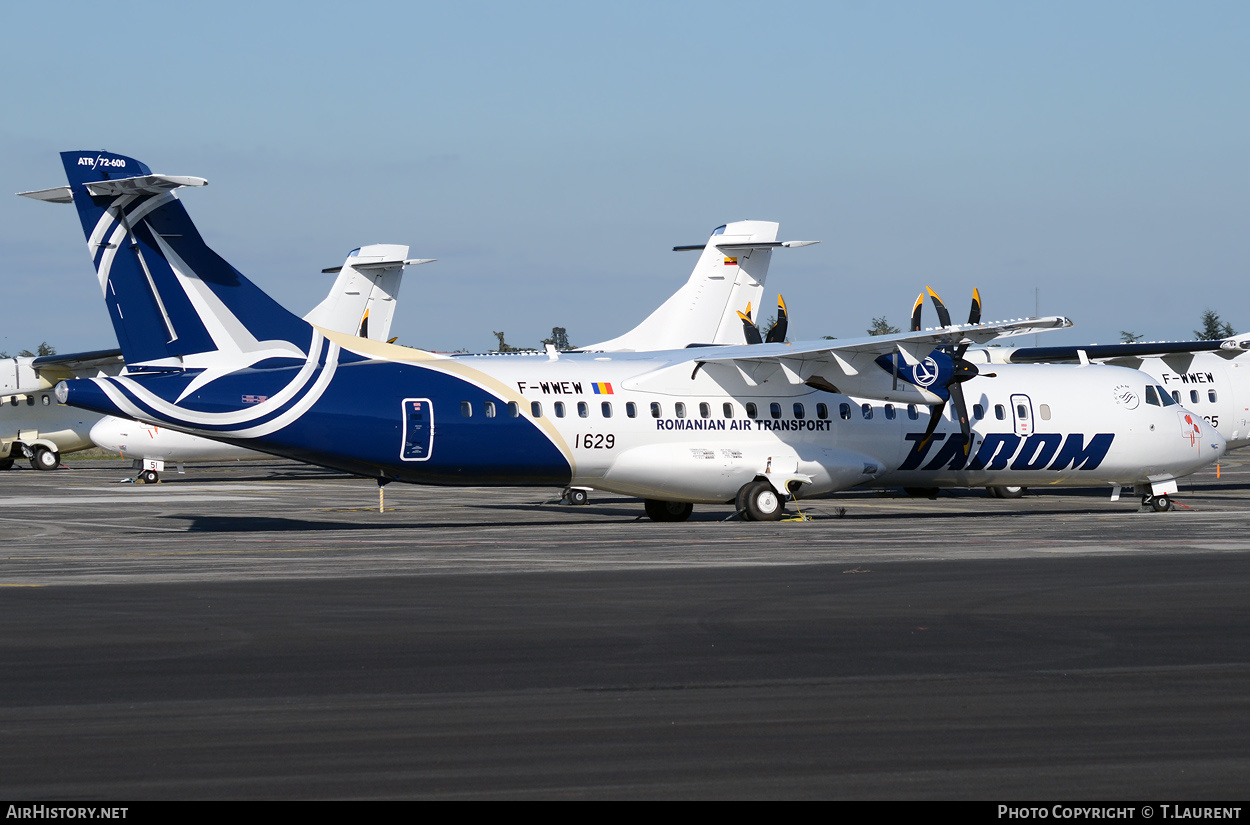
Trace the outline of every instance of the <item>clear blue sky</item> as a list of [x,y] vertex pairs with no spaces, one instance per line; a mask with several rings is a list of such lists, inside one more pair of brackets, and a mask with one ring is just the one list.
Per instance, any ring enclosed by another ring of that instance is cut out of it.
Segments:
[[[776,254],[768,287],[788,296],[792,337],[860,336],[875,315],[903,326],[915,293],[930,283],[961,316],[973,285],[982,288],[988,319],[1032,315],[1037,288],[1043,313],[1068,314],[1078,325],[1048,342],[1113,342],[1124,328],[1155,338],[1188,337],[1208,306],[1240,330],[1250,329],[1250,307],[1240,288],[1250,267],[1250,3],[1137,2],[710,3],[546,4],[488,3],[29,3],[6,8],[0,89],[4,192],[62,185],[59,150],[105,149],[139,157],[156,171],[207,177],[211,185],[183,197],[208,242],[252,279],[302,315],[330,285],[321,271],[366,242],[409,243],[413,255],[441,261],[408,271],[394,330],[403,343],[437,349],[490,349],[498,329],[514,344],[534,344],[561,324],[576,344],[609,338],[632,326],[685,280],[694,257],[669,251],[674,244],[702,242],[717,224],[744,218],[779,220],[783,239],[821,239],[821,245]],[[63,352],[112,346],[114,339],[73,210],[5,195],[0,201],[5,316],[0,347],[11,352],[47,340]]]

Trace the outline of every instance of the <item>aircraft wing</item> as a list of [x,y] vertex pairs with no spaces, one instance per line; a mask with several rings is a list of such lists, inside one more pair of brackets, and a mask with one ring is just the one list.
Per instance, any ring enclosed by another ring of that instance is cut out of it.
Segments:
[[0,393],[27,393],[50,389],[62,380],[81,377],[93,377],[99,373],[114,374],[120,371],[124,363],[120,350],[103,350],[97,351],[59,355],[37,356],[17,356],[0,361]]
[[1250,350],[1250,334],[1215,340],[1201,340],[1182,342],[1156,342],[1103,345],[1019,348],[1003,352],[1003,360],[1008,363],[1081,362],[1083,352],[1085,360],[1096,361],[1137,358],[1161,355],[1217,351],[1227,351],[1234,353]]
[[31,362],[31,367],[38,371],[49,370],[76,372],[86,370],[94,370],[104,367],[123,363],[122,355],[120,349],[103,350],[59,355],[35,356]]
[[941,327],[918,331],[853,339],[820,341],[791,344],[779,343],[691,350],[686,360],[658,372],[665,374],[694,367],[688,376],[693,380],[701,371],[710,372],[718,383],[740,383],[751,389],[771,380],[796,385],[805,384],[822,390],[903,403],[938,404],[945,400],[947,386],[952,380],[955,359],[944,351],[999,339],[1072,327],[1072,322],[1062,316]]

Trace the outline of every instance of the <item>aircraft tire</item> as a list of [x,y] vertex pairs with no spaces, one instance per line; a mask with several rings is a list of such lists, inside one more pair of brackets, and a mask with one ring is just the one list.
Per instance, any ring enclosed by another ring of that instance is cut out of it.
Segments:
[[1166,512],[1173,509],[1173,503],[1168,495],[1163,494],[1154,497],[1151,505],[1156,512]]
[[152,484],[159,483],[159,474],[156,470],[148,469],[142,472],[140,476],[142,480],[145,484]]
[[575,505],[579,506],[588,504],[589,500],[588,491],[579,489],[570,489],[566,497],[570,505]]
[[734,498],[735,512],[741,514],[743,518],[750,519],[746,511],[746,496],[754,482],[749,482],[741,487]]
[[681,522],[687,520],[692,513],[693,505],[687,502],[673,502],[647,499],[643,502],[646,515],[654,522]]
[[993,488],[997,497],[1007,499],[1017,499],[1022,497],[1027,494],[1027,487],[1019,486],[1001,486]]
[[32,456],[30,460],[32,468],[43,471],[52,471],[57,469],[60,465],[60,458],[59,453],[41,446],[36,446],[32,452]]
[[750,520],[757,521],[777,521],[784,515],[784,503],[782,499],[768,482],[760,481],[749,485],[749,489],[744,497],[746,513]]

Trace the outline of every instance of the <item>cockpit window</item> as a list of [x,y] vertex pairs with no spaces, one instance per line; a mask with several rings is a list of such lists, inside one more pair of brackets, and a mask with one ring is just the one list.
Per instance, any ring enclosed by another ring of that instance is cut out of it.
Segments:
[[712,236],[723,235],[728,225],[722,225],[713,230]]
[[362,249],[357,248],[348,253],[348,257],[357,257]]
[[1157,387],[1158,393],[1160,397],[1161,403],[1164,407],[1176,405],[1179,403],[1161,387]]
[[1147,385],[1145,389],[1145,398],[1146,404],[1154,406],[1160,406],[1158,395],[1154,387],[1149,385]]

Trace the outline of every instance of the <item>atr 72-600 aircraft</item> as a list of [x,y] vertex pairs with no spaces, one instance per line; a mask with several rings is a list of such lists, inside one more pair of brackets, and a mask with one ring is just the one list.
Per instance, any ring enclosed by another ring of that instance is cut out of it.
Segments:
[[[202,179],[155,174],[132,158],[103,152],[69,152],[61,155],[70,185],[61,189],[76,205],[128,368],[120,377],[69,380],[57,386],[59,400],[375,478],[428,484],[582,486],[643,497],[653,520],[688,518],[693,503],[734,503],[752,520],[778,519],[785,499],[850,488],[893,471],[922,474],[927,484],[1135,484],[1165,493],[1177,478],[1217,458],[1224,440],[1184,408],[1149,403],[1155,391],[1143,373],[1114,367],[1006,366],[985,374],[961,357],[969,344],[1070,325],[1062,318],[964,325],[857,340],[705,347],[673,351],[449,357],[368,341],[322,329],[287,312],[206,246],[173,190],[205,183]],[[919,423],[919,407],[944,405],[954,393],[1004,413],[929,434]],[[851,410],[848,394],[876,401]]]

